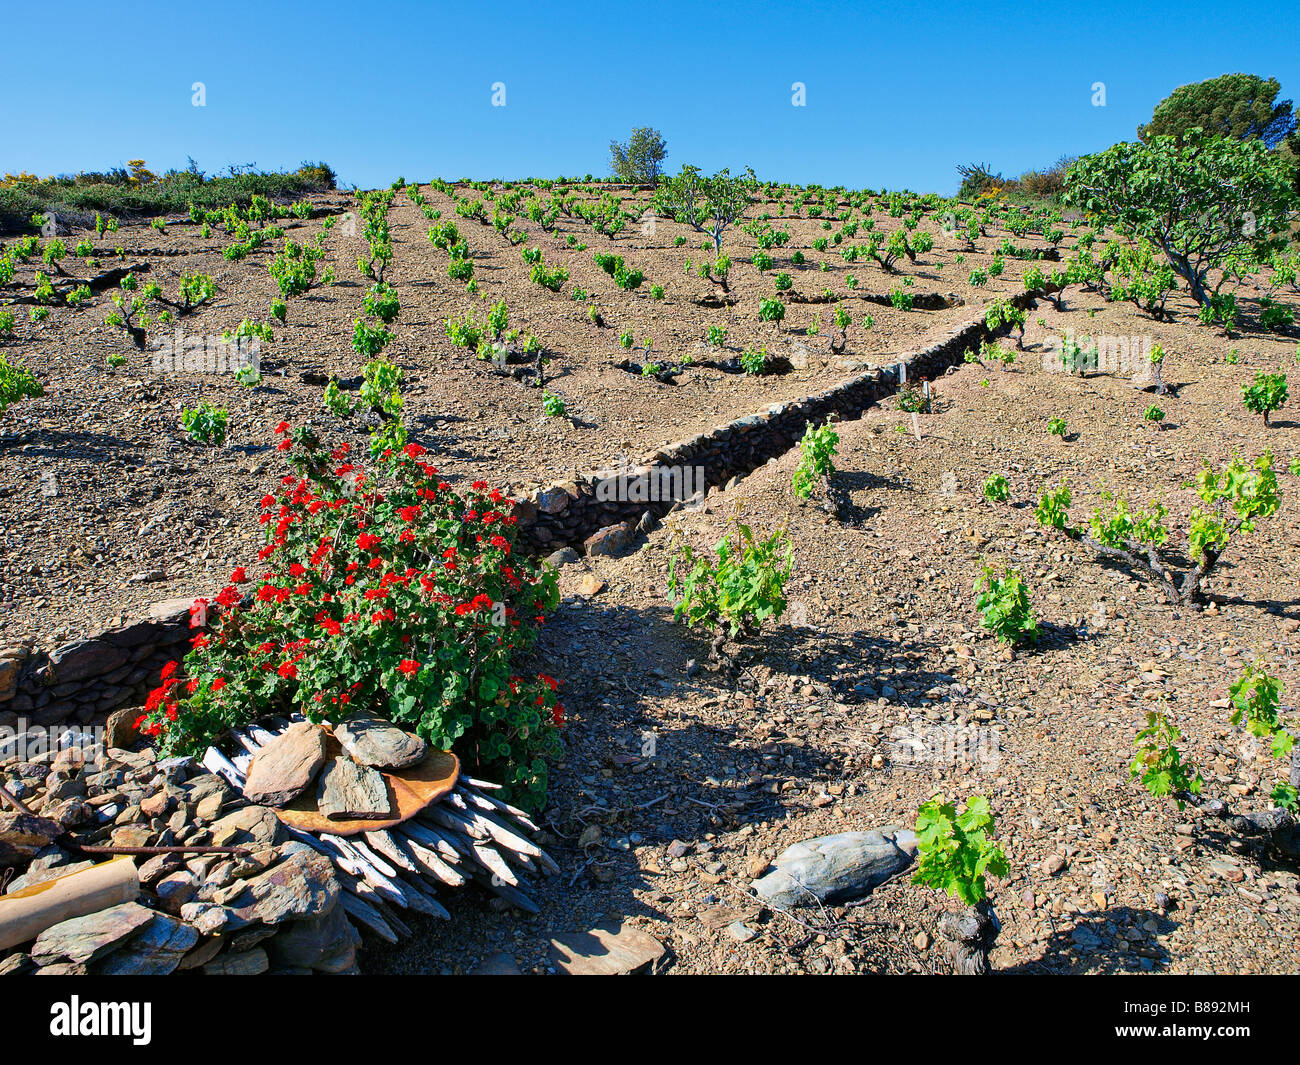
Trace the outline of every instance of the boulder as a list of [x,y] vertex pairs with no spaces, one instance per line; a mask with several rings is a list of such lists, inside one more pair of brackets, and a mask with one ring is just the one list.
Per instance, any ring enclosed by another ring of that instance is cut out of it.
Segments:
[[400,728],[385,718],[363,713],[351,717],[335,727],[335,737],[353,760],[364,766],[401,768],[415,765],[426,756],[427,746],[423,739]]
[[0,863],[9,864],[28,861],[64,832],[64,827],[56,821],[48,818],[15,812],[0,812]]
[[321,774],[317,796],[318,812],[331,819],[380,819],[390,815],[391,807],[386,781],[377,770],[359,764],[344,756],[340,756],[329,763]]
[[135,902],[128,902],[53,925],[39,934],[32,948],[31,956],[38,964],[45,965],[61,962],[85,964],[107,953],[142,930],[157,915]]
[[271,806],[283,806],[309,787],[326,761],[325,735],[319,727],[308,722],[300,722],[293,725],[261,749],[251,760],[243,795],[251,802]]
[[908,866],[916,853],[915,834],[910,830],[888,826],[864,831],[848,832],[801,841],[786,849],[775,861],[773,870],[753,883],[757,895],[775,908],[784,909],[816,902],[833,903],[860,898]]
[[627,547],[633,539],[634,531],[631,524],[625,521],[617,524],[604,527],[584,541],[584,549],[587,556],[613,556]]

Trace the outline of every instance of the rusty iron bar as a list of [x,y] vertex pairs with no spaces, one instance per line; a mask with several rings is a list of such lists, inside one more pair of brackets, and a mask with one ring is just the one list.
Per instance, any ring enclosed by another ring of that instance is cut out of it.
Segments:
[[16,797],[2,785],[0,785],[0,796],[10,803],[19,813],[30,816],[36,816],[33,811]]

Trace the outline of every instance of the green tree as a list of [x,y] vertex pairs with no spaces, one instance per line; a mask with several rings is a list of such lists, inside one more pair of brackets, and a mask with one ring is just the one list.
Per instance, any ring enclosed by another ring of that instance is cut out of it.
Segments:
[[1180,140],[1193,128],[1200,127],[1209,132],[1242,140],[1259,139],[1271,150],[1296,131],[1298,114],[1293,109],[1291,100],[1276,100],[1281,85],[1275,78],[1263,79],[1256,75],[1234,73],[1179,87],[1155,107],[1151,122],[1138,127],[1138,135],[1145,143],[1157,136],[1172,136]]
[[744,177],[732,177],[727,167],[708,178],[695,166],[684,165],[678,175],[664,178],[656,194],[656,206],[659,211],[708,235],[714,240],[716,253],[720,256],[722,233],[734,222],[740,219],[751,202],[751,191],[757,182],[751,169]]
[[650,127],[639,127],[633,129],[630,139],[626,142],[610,141],[611,171],[620,181],[636,184],[656,185],[662,171],[662,163],[666,155],[666,141],[658,131]]
[[1087,212],[1097,224],[1115,228],[1133,240],[1148,239],[1164,252],[1176,273],[1186,280],[1197,303],[1207,305],[1233,271],[1227,270],[1212,290],[1206,286],[1209,271],[1262,260],[1278,247],[1297,202],[1289,165],[1257,139],[1237,140],[1192,129],[1180,141],[1172,135],[1154,135],[1148,143],[1122,143],[1074,163],[1068,174],[1064,201]]

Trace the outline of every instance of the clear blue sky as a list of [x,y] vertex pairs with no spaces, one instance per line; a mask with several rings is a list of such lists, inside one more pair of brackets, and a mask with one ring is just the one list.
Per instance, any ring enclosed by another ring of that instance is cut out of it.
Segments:
[[[370,187],[406,179],[607,173],[609,140],[646,123],[667,137],[670,169],[689,161],[706,169],[753,167],[761,178],[951,193],[957,163],[986,162],[1009,175],[1130,138],[1158,101],[1180,84],[1236,70],[1280,79],[1283,97],[1300,98],[1300,8],[1291,0],[1248,1],[1179,10],[1163,0],[1071,4],[1017,3],[680,2],[618,4],[349,2],[193,4],[64,0],[57,7],[12,3],[3,15],[8,58],[0,67],[0,170],[57,173],[106,168],[142,156],[154,170],[185,166],[188,155],[210,174],[238,162],[273,170],[323,158],[347,181]],[[791,84],[805,82],[807,106],[791,106]],[[192,83],[206,84],[206,107],[191,106]],[[495,81],[506,86],[506,107],[490,106]],[[1094,82],[1105,82],[1106,107],[1091,105]]]

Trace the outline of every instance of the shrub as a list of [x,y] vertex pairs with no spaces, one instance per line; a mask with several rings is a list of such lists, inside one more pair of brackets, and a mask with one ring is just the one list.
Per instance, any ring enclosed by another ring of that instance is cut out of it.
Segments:
[[768,354],[764,345],[756,349],[745,348],[742,352],[740,358],[741,366],[746,373],[752,375],[762,375],[768,372]]
[[10,406],[24,399],[44,396],[44,388],[37,378],[29,371],[23,367],[10,363],[2,351],[0,354],[0,414]]
[[911,882],[943,891],[969,907],[987,898],[986,874],[1007,876],[1009,869],[1004,853],[991,839],[995,827],[987,799],[981,796],[971,796],[959,816],[954,803],[945,801],[940,796],[920,805],[916,821],[917,868]]
[[1286,373],[1256,373],[1253,383],[1242,383],[1241,390],[1243,403],[1246,409],[1252,413],[1262,415],[1265,425],[1269,424],[1270,414],[1284,406],[1288,398],[1288,387]]
[[202,402],[197,408],[183,410],[181,417],[182,426],[191,440],[210,446],[223,446],[226,440],[228,415],[226,411],[207,402]]
[[999,575],[993,567],[986,565],[980,579],[975,582],[976,606],[981,615],[983,627],[993,633],[1000,641],[1013,645],[1020,641],[1036,641],[1039,630],[1033,615],[1027,589],[1018,570],[1008,567]]
[[756,636],[765,620],[779,621],[786,607],[784,588],[793,568],[793,546],[784,531],[778,530],[765,539],[757,539],[748,525],[737,524],[735,534],[726,534],[715,547],[716,561],[708,557],[697,558],[687,544],[669,560],[668,593],[674,604],[674,617],[692,627],[702,626],[714,632],[712,652],[715,659],[721,656],[726,639]]
[[1006,477],[1000,474],[995,474],[987,478],[983,486],[983,497],[991,502],[1006,502],[1010,496],[1009,486]]
[[826,484],[836,471],[833,462],[839,438],[829,419],[822,426],[816,427],[809,420],[800,443],[801,458],[793,476],[792,485],[796,496],[801,499],[810,499],[816,486]]
[[557,728],[563,717],[554,680],[544,674],[522,676],[518,660],[557,599],[553,569],[513,552],[515,525],[504,496],[477,480],[463,496],[437,477],[418,444],[381,454],[373,471],[358,469],[347,460],[347,444],[330,453],[308,427],[299,427],[281,441],[299,475],[285,477],[280,492],[261,501],[268,540],[258,556],[268,567],[245,606],[238,585],[248,579],[242,566],[216,600],[222,611],[210,633],[199,633],[185,658],[183,682],[175,663],[163,670],[163,685],[151,695],[139,725],[170,753],[197,753],[225,732],[276,713],[340,720],[351,706],[375,709],[501,780],[514,800],[535,809],[545,802],[547,758],[558,754]]
[[1129,767],[1130,777],[1139,778],[1143,787],[1154,797],[1173,796],[1180,810],[1184,807],[1184,796],[1200,794],[1203,782],[1193,763],[1184,761],[1176,745],[1182,734],[1171,724],[1163,713],[1153,711],[1147,713],[1147,726],[1136,735],[1135,744],[1138,750]]

